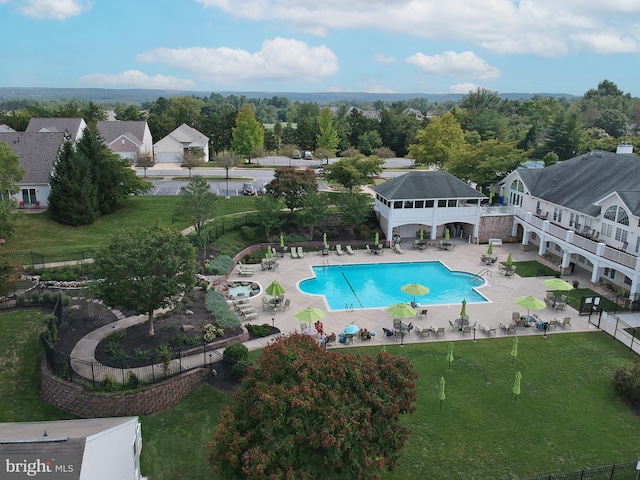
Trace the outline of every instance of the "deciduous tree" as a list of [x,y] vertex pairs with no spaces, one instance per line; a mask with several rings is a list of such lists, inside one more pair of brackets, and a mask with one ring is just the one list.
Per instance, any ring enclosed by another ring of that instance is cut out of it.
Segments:
[[215,215],[217,196],[212,192],[208,183],[202,176],[197,175],[192,177],[188,184],[180,189],[180,200],[176,215],[182,218],[188,218],[193,226],[197,236],[201,238],[205,224],[209,220]]
[[262,195],[255,198],[256,213],[255,216],[255,223],[263,227],[265,234],[265,240],[268,241],[271,235],[271,230],[280,226],[283,222],[283,210],[284,204],[281,198],[270,195]]
[[201,165],[204,163],[205,153],[203,149],[199,147],[192,147],[184,150],[183,153],[181,163],[182,166],[187,168],[189,172],[190,179],[192,174],[192,169]]
[[248,159],[248,163],[251,163],[251,157],[252,153],[255,149],[263,146],[264,140],[264,132],[263,127],[256,118],[253,108],[250,104],[245,104],[238,113],[235,126],[232,131],[233,138],[232,143],[233,150],[239,155]]
[[337,196],[335,202],[341,214],[342,224],[347,227],[350,235],[354,235],[355,228],[365,222],[371,210],[372,199],[368,195],[350,192]]
[[156,310],[170,306],[195,285],[195,252],[188,240],[177,231],[155,226],[148,228],[137,228],[119,232],[110,241],[107,245],[99,249],[94,258],[94,275],[98,280],[93,285],[97,298],[101,299],[110,307],[142,312],[148,314],[149,334],[154,335],[154,314]]
[[16,205],[16,201],[13,197],[19,190],[17,184],[23,177],[25,173],[24,169],[20,167],[20,157],[6,144],[0,141],[0,238],[6,242],[14,235],[16,215],[13,211]]
[[441,117],[432,119],[427,126],[416,134],[416,143],[409,146],[409,155],[414,159],[416,164],[430,165],[434,165],[439,168],[446,168],[446,163],[462,154],[466,147],[464,133],[460,125],[451,113],[446,113]]
[[309,169],[299,169],[295,167],[281,167],[274,170],[274,179],[267,185],[268,194],[274,197],[283,198],[285,205],[293,212],[297,208],[302,207],[302,197],[310,193],[316,193],[318,190],[317,180],[314,171]]
[[337,130],[333,122],[333,116],[330,109],[327,107],[320,111],[318,122],[320,132],[317,136],[317,150],[324,149],[327,153],[327,159],[336,156],[338,146],[340,141]]
[[393,469],[398,463],[401,452],[409,433],[408,428],[400,424],[400,416],[414,411],[416,373],[409,361],[401,356],[379,353],[375,356],[341,354],[323,349],[310,336],[294,334],[277,340],[265,348],[256,368],[251,369],[236,393],[235,403],[224,410],[216,435],[210,445],[211,453],[209,460],[221,477],[230,480],[236,479],[281,478],[306,480],[348,478],[379,479],[384,471]]
[[302,225],[308,227],[310,240],[313,240],[314,231],[316,225],[324,220],[328,216],[330,202],[328,196],[317,193],[310,193],[302,197],[302,208],[297,214],[297,218]]
[[134,163],[135,167],[139,168],[143,168],[145,179],[147,176],[147,169],[153,167],[155,164],[155,158],[153,154],[148,152],[137,153],[134,159]]

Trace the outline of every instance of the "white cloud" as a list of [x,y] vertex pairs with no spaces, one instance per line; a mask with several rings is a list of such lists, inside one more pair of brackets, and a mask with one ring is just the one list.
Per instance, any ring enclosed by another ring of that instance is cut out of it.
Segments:
[[432,56],[428,56],[418,52],[405,60],[409,63],[418,66],[426,75],[452,76],[464,79],[476,79],[491,80],[499,77],[500,73],[498,69],[490,65],[470,51],[466,51],[459,53],[448,51],[443,53]]
[[376,53],[374,57],[375,61],[379,63],[388,64],[397,62],[395,57],[380,53]]
[[24,0],[18,2],[17,11],[28,17],[35,18],[62,20],[70,17],[77,16],[84,11],[89,11],[92,7],[92,3],[84,0]]
[[368,93],[385,94],[396,93],[395,90],[388,88],[376,81],[370,80],[365,83],[363,90],[364,92]]
[[159,89],[182,90],[194,88],[195,84],[192,80],[162,75],[156,75],[150,76],[138,70],[129,70],[118,74],[94,74],[83,76],[79,80],[86,84],[98,87],[139,88],[154,89]]
[[303,42],[291,39],[276,38],[264,42],[260,51],[253,53],[243,50],[224,47],[216,48],[197,47],[181,49],[159,48],[138,55],[137,60],[145,62],[161,62],[175,68],[186,69],[206,81],[219,84],[233,84],[239,81],[256,80],[315,81],[338,72],[338,63],[336,55],[326,46],[312,47]]
[[465,94],[465,95],[472,91],[475,91],[479,86],[472,83],[460,83],[462,84],[451,85],[449,88],[449,93],[460,94]]
[[[640,36],[637,19],[640,14],[640,3],[636,0],[492,0],[475,1],[467,0],[370,0],[322,0],[246,0],[238,3],[227,0],[195,0],[207,7],[221,10],[235,17],[257,21],[283,21],[294,28],[324,36],[328,30],[370,29],[442,41],[455,40],[469,42],[496,53],[524,53],[547,57],[558,57],[574,51],[587,50],[598,54],[615,53],[622,51],[640,51]],[[597,35],[605,32],[610,41],[586,41],[581,36]]]

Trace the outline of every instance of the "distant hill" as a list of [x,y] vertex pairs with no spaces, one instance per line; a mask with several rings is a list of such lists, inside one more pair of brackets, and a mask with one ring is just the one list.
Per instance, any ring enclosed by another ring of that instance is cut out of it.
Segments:
[[[203,97],[216,93],[226,97],[231,96],[262,99],[276,97],[283,97],[294,101],[324,104],[356,100],[371,102],[377,101],[390,102],[420,98],[424,98],[433,103],[454,102],[461,100],[464,95],[460,94],[391,93],[341,92],[316,92],[308,93],[286,92],[218,92],[134,89],[69,88],[0,87],[0,102],[26,99],[42,101],[65,100],[75,99],[80,100],[89,100],[99,103],[131,103],[138,104],[149,101],[154,101],[160,97],[192,96]],[[531,98],[535,95],[548,97],[572,99],[576,96],[568,94],[530,93],[506,93],[498,95],[502,98],[514,100]]]

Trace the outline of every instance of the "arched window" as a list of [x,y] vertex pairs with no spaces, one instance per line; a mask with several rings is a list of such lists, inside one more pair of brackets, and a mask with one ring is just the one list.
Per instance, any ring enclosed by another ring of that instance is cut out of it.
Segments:
[[619,223],[626,226],[629,226],[629,218],[628,214],[625,209],[619,206],[615,205],[610,207],[606,210],[604,215],[604,219]]
[[523,202],[524,185],[518,178],[511,183],[510,188],[509,203],[518,206],[522,206]]

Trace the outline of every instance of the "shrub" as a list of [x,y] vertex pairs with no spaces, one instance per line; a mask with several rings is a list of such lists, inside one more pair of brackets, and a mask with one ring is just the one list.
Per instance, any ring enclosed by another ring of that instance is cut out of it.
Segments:
[[229,330],[239,327],[241,323],[236,314],[231,311],[230,307],[222,293],[215,290],[208,290],[205,299],[205,307],[212,315],[215,320],[215,323],[224,330]]
[[271,334],[271,326],[265,323],[261,325],[245,324],[245,326],[251,335],[255,337],[263,337],[267,336]]
[[45,336],[47,340],[50,344],[54,344],[58,338],[58,320],[56,316],[52,314],[46,316],[44,320],[47,327],[45,332]]
[[625,399],[634,404],[640,404],[640,363],[636,363],[633,367],[625,366],[617,369],[614,378],[614,387]]
[[134,372],[130,371],[129,371],[127,375],[127,378],[125,384],[123,385],[126,389],[130,389],[132,390],[137,389],[142,386],[142,382]]
[[233,379],[239,380],[246,376],[248,369],[249,364],[246,362],[239,362],[235,364],[234,364],[231,370],[231,374]]
[[172,354],[170,347],[166,344],[163,344],[158,347],[156,351],[156,355],[161,364],[162,371],[165,376],[169,374],[170,360],[171,362]]
[[212,342],[215,338],[220,337],[224,335],[224,331],[222,328],[215,326],[211,324],[206,324],[204,327],[204,342],[208,343]]
[[40,296],[41,303],[48,305],[52,304],[52,300],[53,296],[52,292],[46,290],[42,292],[41,297]]
[[226,275],[230,272],[234,265],[233,260],[230,256],[226,255],[220,255],[210,261],[210,265],[211,269],[216,271],[218,275]]
[[172,337],[170,341],[171,344],[177,346],[191,346],[198,345],[201,343],[200,339],[196,336],[191,336],[186,333],[182,333]]
[[23,306],[25,303],[26,299],[24,294],[22,294],[18,296],[16,300],[16,305],[21,306]]
[[97,391],[106,392],[114,392],[120,390],[120,384],[116,379],[114,375],[106,374],[103,379],[98,385],[96,389]]
[[249,355],[249,351],[245,345],[241,343],[230,343],[225,349],[223,355],[228,358],[239,362],[244,361],[248,361]]
[[205,291],[207,290],[209,285],[209,283],[203,280],[199,282],[198,286],[201,290]]

